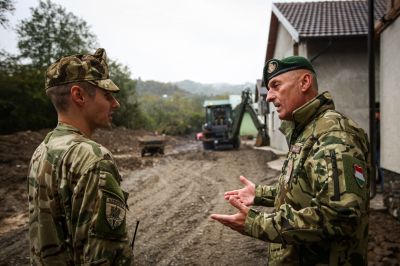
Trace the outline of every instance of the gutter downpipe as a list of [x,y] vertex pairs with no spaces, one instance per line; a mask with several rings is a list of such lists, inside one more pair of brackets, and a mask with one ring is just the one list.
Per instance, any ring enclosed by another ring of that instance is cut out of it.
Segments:
[[370,179],[370,199],[374,198],[376,194],[376,160],[375,156],[376,152],[376,134],[375,111],[375,63],[374,30],[374,0],[368,0],[368,61],[369,91],[369,119],[370,153],[371,168]]

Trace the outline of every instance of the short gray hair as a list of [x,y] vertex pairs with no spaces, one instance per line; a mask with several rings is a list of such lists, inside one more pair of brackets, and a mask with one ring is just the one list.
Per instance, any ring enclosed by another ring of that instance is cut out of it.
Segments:
[[76,85],[84,89],[87,94],[92,98],[95,96],[96,92],[96,87],[93,85],[87,82],[74,82],[76,83],[71,83],[55,86],[47,89],[46,92],[47,96],[49,97],[55,108],[57,112],[64,112],[68,109],[70,102],[69,98],[72,85]]

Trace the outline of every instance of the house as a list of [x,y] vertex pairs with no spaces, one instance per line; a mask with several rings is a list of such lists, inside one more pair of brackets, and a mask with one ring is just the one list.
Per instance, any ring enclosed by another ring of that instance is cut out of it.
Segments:
[[381,123],[380,143],[381,151],[381,166],[383,171],[385,182],[385,190],[391,190],[392,191],[385,200],[390,212],[400,220],[400,165],[398,161],[400,157],[400,126],[399,119],[400,85],[400,55],[399,51],[400,45],[400,0],[393,0],[388,2],[388,8],[383,16],[375,26],[375,35],[379,38],[380,46],[380,56],[379,60],[380,64],[379,74]]
[[[293,55],[298,55],[306,57],[312,62],[317,74],[320,92],[330,91],[334,99],[337,110],[356,121],[365,131],[369,133],[368,67],[367,44],[368,4],[366,0],[350,1],[299,2],[293,3],[273,3],[265,61],[274,58],[282,58]],[[287,150],[286,140],[279,130],[280,122],[274,106],[269,104],[268,131],[271,141],[271,147],[281,150]],[[375,0],[375,19],[381,18],[386,9],[386,0]]]

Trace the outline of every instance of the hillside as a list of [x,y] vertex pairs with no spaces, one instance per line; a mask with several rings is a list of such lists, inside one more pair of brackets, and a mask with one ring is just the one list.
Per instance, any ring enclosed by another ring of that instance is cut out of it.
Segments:
[[136,91],[139,96],[148,95],[156,95],[160,96],[167,95],[169,96],[175,94],[179,94],[187,97],[194,96],[189,92],[180,88],[176,85],[172,83],[165,83],[151,80],[145,81],[138,79],[136,85]]
[[240,84],[219,83],[205,84],[196,82],[189,80],[185,80],[173,83],[178,87],[195,94],[202,94],[208,96],[216,95],[231,94],[238,94],[240,95],[242,90],[247,87],[254,88],[255,84],[247,82],[248,83]]
[[242,90],[247,87],[253,90],[255,85],[252,83],[237,84],[221,83],[205,84],[189,80],[185,80],[177,82],[169,83],[165,83],[151,80],[145,81],[138,79],[136,86],[136,90],[139,96],[149,94],[162,96],[167,95],[179,94],[186,97],[193,97],[201,95],[206,97],[220,95],[226,95],[233,94],[240,95]]

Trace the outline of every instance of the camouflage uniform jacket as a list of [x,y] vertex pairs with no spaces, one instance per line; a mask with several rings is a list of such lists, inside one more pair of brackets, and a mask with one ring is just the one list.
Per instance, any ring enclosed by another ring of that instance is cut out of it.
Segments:
[[120,187],[121,178],[109,151],[99,144],[85,137],[78,129],[60,122],[57,127],[47,135],[45,139],[35,151],[32,157],[28,174],[30,255],[32,265],[130,265],[132,257],[126,227],[127,193],[123,192]]
[[293,112],[294,122],[284,121],[281,128],[287,138],[290,147],[277,186],[256,186],[255,205],[274,207],[274,212],[269,214],[250,209],[245,222],[245,234],[270,242],[269,253],[269,265],[367,265],[368,216],[369,210],[369,183],[368,179],[370,168],[367,136],[354,122],[335,111],[333,102],[329,93],[326,91]]

